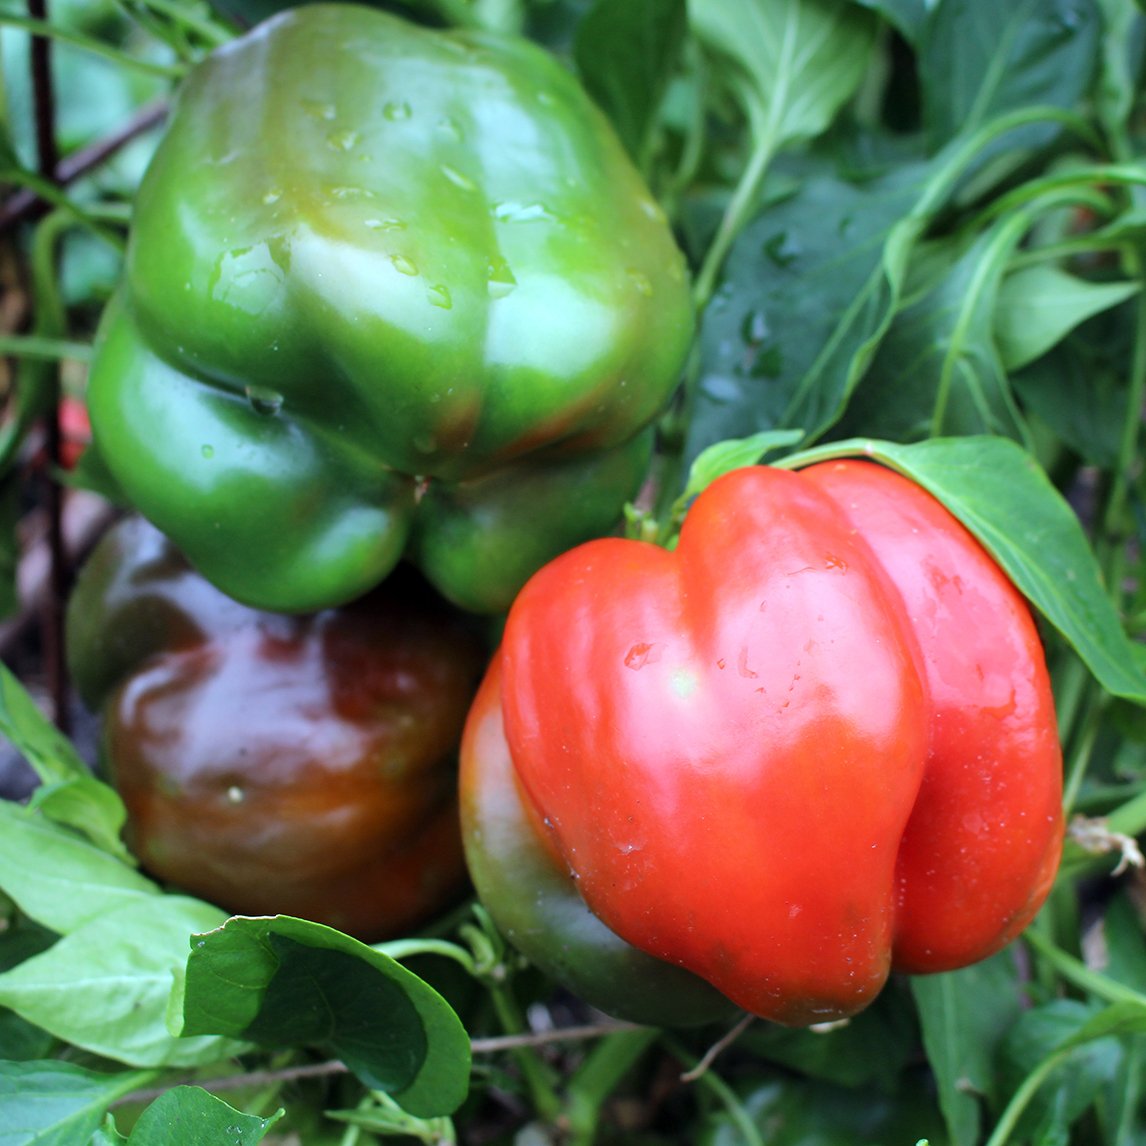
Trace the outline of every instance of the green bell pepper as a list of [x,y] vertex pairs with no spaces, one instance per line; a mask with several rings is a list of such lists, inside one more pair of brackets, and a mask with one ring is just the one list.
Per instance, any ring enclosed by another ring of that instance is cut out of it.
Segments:
[[665,219],[602,115],[563,66],[532,43],[470,30],[434,31],[367,8],[330,4],[291,9],[214,53],[188,75],[137,198],[123,284],[101,323],[88,392],[97,458],[122,496],[165,532],[209,580],[244,604],[279,611],[308,611],[350,600],[380,581],[403,555],[415,561],[446,596],[470,610],[502,611],[529,575],[561,550],[611,529],[648,470],[653,421],[674,387],[691,341],[693,321],[686,267]]

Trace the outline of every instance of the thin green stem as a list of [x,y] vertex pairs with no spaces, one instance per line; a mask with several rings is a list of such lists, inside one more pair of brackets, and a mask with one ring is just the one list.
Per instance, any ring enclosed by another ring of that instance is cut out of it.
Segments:
[[831,442],[801,450],[796,453],[777,459],[770,463],[773,467],[788,469],[797,469],[821,462],[857,456],[874,456],[876,451],[875,441],[871,439],[852,438]]
[[712,242],[705,255],[694,283],[693,292],[694,305],[698,315],[702,314],[711,300],[719,276],[733,242],[745,225],[754,206],[765,176],[780,142],[776,126],[771,124],[760,133],[748,163],[745,167],[723,214]]
[[[1119,837],[1125,837],[1129,841],[1146,831],[1146,792],[1139,792],[1131,798],[1102,818],[1104,828],[1111,838],[1111,843],[1117,845]],[[1110,862],[1106,857],[1110,851],[1118,850],[1115,846],[1098,854],[1076,847],[1065,855],[1059,871],[1059,882],[1077,877],[1080,873],[1097,865]]]
[[[915,217],[928,217],[947,199],[958,180],[974,160],[988,144],[1012,131],[1034,124],[1056,122],[1090,140],[1095,137],[1087,122],[1077,116],[1058,108],[1047,106],[1021,107],[1002,115],[984,125],[966,138],[957,138],[946,152],[940,154],[946,156],[911,214]],[[984,214],[981,226],[997,213],[989,209]],[[1003,194],[992,206],[1004,201],[1009,197]],[[1008,203],[1007,211],[1016,204]]]
[[[525,1046],[514,1048],[511,1053],[517,1063],[530,1094],[534,1109],[544,1121],[554,1121],[561,1111],[561,1102],[554,1087],[551,1073],[532,1047]],[[489,984],[488,988],[499,1023],[507,1035],[519,1034],[527,1027],[519,1008],[509,989],[503,985]]]
[[103,57],[120,66],[175,80],[181,79],[186,71],[186,66],[164,64],[145,59],[83,34],[63,28],[53,22],[0,13],[0,27],[5,26],[16,28],[37,35],[51,38]]
[[1064,785],[1063,802],[1064,814],[1069,817],[1075,805],[1101,728],[1105,707],[1102,696],[1092,689],[1085,715],[1073,740],[1070,756],[1065,771],[1066,781]]
[[472,953],[457,944],[444,940],[428,938],[409,938],[376,944],[374,949],[397,961],[423,955],[435,955],[448,958],[458,963],[471,975],[477,976],[477,969]]
[[1048,1056],[1026,1078],[1012,1097],[985,1146],[1003,1146],[1014,1129],[1023,1112],[1045,1080],[1070,1052],[1068,1048]]
[[567,1089],[567,1114],[569,1126],[569,1146],[590,1146],[595,1139],[602,1106],[635,1064],[658,1039],[660,1032],[652,1027],[610,1034],[592,1050],[571,1080]]
[[1124,1082],[1119,1096],[1121,1104],[1118,1123],[1114,1129],[1113,1146],[1127,1146],[1134,1141],[1142,1087],[1142,1045],[1140,1040],[1127,1040],[1124,1050],[1126,1060],[1123,1076]]
[[1055,701],[1055,707],[1060,733],[1064,741],[1068,740],[1081,717],[1084,702],[1091,688],[1093,679],[1078,656],[1071,653],[1059,658],[1052,679]]
[[1146,793],[1142,793],[1124,804],[1106,817],[1108,826],[1112,831],[1131,836],[1136,836],[1146,831]]
[[1146,1009],[1146,995],[1087,967],[1082,961],[1064,951],[1036,929],[1028,929],[1023,936],[1024,941],[1065,980],[1080,990],[1110,1003],[1130,1003]]
[[[65,212],[57,211],[45,216],[34,232],[30,262],[35,321],[33,337],[53,342],[62,339],[66,330],[66,318],[57,271],[58,248],[61,239],[73,221]],[[25,356],[18,377],[14,413],[0,429],[0,473],[6,472],[30,427],[45,412],[54,409],[59,377],[55,369],[56,355]]]
[[[1033,210],[1018,213],[1004,223],[993,238],[987,251],[977,264],[971,281],[968,285],[956,326],[951,335],[950,346],[956,349],[965,345],[966,332],[974,320],[979,301],[989,282],[1001,275],[1001,267],[1029,229],[1033,220]],[[947,409],[959,355],[949,352],[944,357],[931,422],[930,437],[942,436]]]
[[0,335],[0,356],[55,361],[66,359],[81,362],[89,362],[93,353],[90,344],[65,339],[30,335]]
[[1081,255],[1093,255],[1111,251],[1124,251],[1127,246],[1127,240],[1112,236],[1104,238],[1102,231],[1095,231],[1087,234],[1022,249],[1014,253],[1010,265],[1011,271],[1033,266],[1039,266],[1049,263],[1059,263]]
[[1146,168],[1132,164],[1094,164],[1071,168],[1033,179],[1001,195],[989,203],[976,219],[977,225],[981,226],[1033,200],[1050,193],[1073,190],[1084,195],[1094,195],[1094,187],[1099,185],[1146,186]]
[[191,32],[209,45],[216,47],[221,46],[235,37],[232,33],[213,20],[201,16],[182,0],[134,0],[135,6],[142,7],[166,17],[184,29]]
[[137,1070],[123,1073],[111,1086],[111,1090],[103,1096],[105,1105],[109,1109],[127,1101],[131,1101],[138,1092],[142,1092],[157,1080],[162,1077],[164,1072],[160,1070]]
[[121,251],[125,245],[122,238],[102,224],[101,217],[113,218],[103,207],[90,212],[76,203],[47,178],[21,167],[7,166],[0,168],[0,176],[6,181],[26,188],[58,211],[66,214],[77,223],[85,227],[115,250]]
[[[744,1146],[766,1146],[765,1141],[747,1109],[733,1089],[713,1070],[706,1070],[694,1074],[694,1080],[692,1084],[707,1089],[718,1100],[743,1139]],[[699,1063],[675,1038],[665,1036],[662,1041],[669,1051],[680,1061],[689,1065],[691,1072]]]

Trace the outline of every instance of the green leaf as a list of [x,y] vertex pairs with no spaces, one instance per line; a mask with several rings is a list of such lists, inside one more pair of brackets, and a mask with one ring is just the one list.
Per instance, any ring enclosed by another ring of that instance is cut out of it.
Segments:
[[598,0],[579,25],[575,43],[575,58],[584,86],[610,117],[626,149],[642,169],[647,168],[647,157],[656,116],[680,56],[687,28],[686,0]]
[[109,1112],[104,1123],[96,1132],[86,1146],[123,1146],[129,1140],[119,1133],[115,1125],[114,1117]]
[[771,451],[796,445],[804,437],[801,430],[773,430],[760,432],[748,438],[723,441],[708,447],[700,453],[691,466],[682,499],[687,500],[698,495],[721,476],[734,470],[757,463]]
[[1071,1047],[1084,1045],[1103,1038],[1146,1034],[1146,1005],[1130,1001],[1116,1003],[1107,1007],[1091,1018],[1062,1045]]
[[105,1057],[134,1066],[186,1066],[218,1061],[242,1048],[219,1038],[173,1039],[166,1025],[168,1005],[177,974],[183,967],[189,934],[220,925],[225,913],[200,901],[172,895],[150,896],[89,920],[45,951],[0,974],[0,1003],[61,1039]]
[[918,1036],[914,1007],[905,982],[892,981],[871,1006],[841,1025],[830,1030],[791,1029],[774,1024],[753,1023],[737,1041],[737,1046],[793,1071],[839,1085],[854,1088],[873,1088],[883,1093],[893,1092],[905,1068],[918,1052]]
[[0,664],[0,733],[27,759],[44,783],[60,782],[89,775],[89,771],[69,739],[43,714],[27,691],[7,666]]
[[1143,284],[1136,282],[1092,283],[1069,274],[1051,265],[1037,265],[1007,274],[1000,287],[995,313],[994,329],[1000,355],[1007,370],[1017,370],[1044,354],[1087,318],[1113,307],[1140,291]]
[[[1105,972],[1109,977],[1142,993],[1146,993],[1146,946],[1142,941],[1142,924],[1131,899],[1124,888],[1109,904],[1102,918],[1102,937],[1107,958]],[[1136,710],[1140,716],[1143,710]]]
[[910,279],[904,294],[915,296],[895,316],[863,382],[858,386],[838,431],[842,434],[877,433],[893,440],[976,434],[998,434],[1022,440],[1026,435],[994,342],[993,322],[998,287],[1015,245],[1026,230],[1025,219],[1017,218],[981,236],[964,251],[953,243],[929,245],[926,262],[915,261],[927,270],[924,283]]
[[916,1000],[926,1052],[938,1086],[940,1103],[952,1143],[973,1143],[979,1141],[980,1109],[976,1094],[990,1096],[995,1082],[994,1052],[1020,1012],[1019,980],[1012,953],[1005,951],[984,962],[956,972],[912,977],[911,987]]
[[1001,1073],[1002,1083],[1016,1090],[1022,1080],[1046,1065],[1052,1056],[1062,1058],[1031,1098],[1016,1127],[1015,1141],[1066,1141],[1069,1128],[1097,1098],[1116,1075],[1122,1055],[1117,1036],[1146,1031],[1146,1008],[1122,1002],[1101,1010],[1094,1005],[1070,999],[1057,999],[1021,1014],[1003,1045]]
[[884,18],[898,30],[909,44],[916,46],[921,38],[930,6],[927,0],[857,0],[864,6],[882,14]]
[[[1098,63],[1100,43],[1100,17],[1093,0],[957,0],[944,0],[933,7],[921,42],[919,62],[925,123],[933,152],[958,135],[970,134],[1004,112],[1037,105],[1073,110],[1088,92]],[[1009,151],[1043,145],[1058,132],[1057,124],[1040,124],[1008,136],[1004,144]]]
[[[941,1118],[925,1085],[909,1081],[895,1095],[882,1094],[870,1088],[846,1088],[791,1076],[762,1082],[750,1077],[745,1081],[749,1089],[742,1106],[756,1128],[755,1142],[768,1146],[911,1146],[927,1135],[937,1146],[943,1141]],[[710,1119],[711,1130],[700,1138],[700,1146],[743,1146],[751,1140],[731,1114],[722,1112]]]
[[132,868],[68,830],[46,821],[34,811],[0,800],[0,887],[28,916],[56,933],[67,935],[94,919],[128,904],[151,900],[159,893],[156,885]]
[[121,800],[114,791],[94,778],[69,739],[44,716],[24,687],[6,666],[0,664],[0,733],[28,760],[48,790],[38,798],[46,815],[83,832],[98,846],[124,860],[131,859],[119,838],[126,815]]
[[885,442],[864,444],[863,451],[903,472],[937,497],[975,535],[1020,590],[1074,648],[1104,688],[1114,695],[1146,703],[1146,679],[1137,667],[1118,616],[1102,584],[1097,562],[1075,513],[1039,467],[1018,445],[1006,439],[974,437],[957,439],[934,439],[905,447]]
[[918,225],[912,210],[926,194],[930,174],[924,166],[906,167],[893,178],[856,186],[831,177],[809,178],[795,195],[771,207],[749,225],[733,245],[722,284],[704,315],[700,333],[700,377],[689,418],[686,455],[691,458],[713,443],[779,427],[801,428],[814,440],[839,417],[893,317]]
[[1137,98],[1138,82],[1146,55],[1146,21],[1132,0],[1097,0],[1103,16],[1103,43],[1101,80],[1096,86],[1096,110],[1108,136],[1117,139],[1129,128],[1128,121]]
[[[0,1007],[0,1052],[4,1059],[29,1061],[48,1058],[57,1042],[51,1034],[30,1023],[7,1008]],[[57,939],[52,933],[26,920],[11,921],[6,930],[0,931],[0,971],[6,970],[49,947]]]
[[217,1143],[221,1146],[249,1146],[262,1141],[271,1126],[283,1116],[282,1110],[267,1118],[241,1113],[222,1100],[200,1088],[192,1086],[178,1086],[166,1092],[150,1104],[139,1117],[127,1140],[128,1146],[190,1146],[201,1143],[205,1146]]
[[467,1094],[470,1058],[469,1039],[455,1013],[431,987],[387,956],[329,927],[283,916],[231,919],[220,929],[194,937],[187,965],[182,1009],[184,1034],[221,1034],[272,1047],[314,1045],[340,1058],[368,1087],[388,1093],[408,1111],[423,1118],[449,1114],[458,1107]]
[[[112,1102],[153,1080],[154,1072],[100,1073],[59,1061],[15,1062],[0,1061],[0,1146],[87,1146],[103,1120],[103,1114]],[[189,1146],[195,1139],[187,1139],[183,1146]]]
[[1109,470],[1117,465],[1130,393],[1126,364],[1131,358],[1137,323],[1136,305],[1130,304],[1099,315],[1067,337],[1061,344],[1012,377],[1012,384],[1026,411],[1042,420],[1064,444],[1087,463]]
[[789,142],[816,137],[828,127],[845,101],[851,97],[866,73],[877,23],[868,12],[843,0],[689,0],[689,17],[696,33],[709,49],[733,65],[741,79],[737,87],[746,105],[755,136],[774,150]]
[[51,821],[81,831],[99,848],[117,860],[134,866],[136,861],[122,841],[121,834],[126,818],[126,810],[117,792],[91,775],[82,775],[59,782],[42,785],[32,792],[29,806]]

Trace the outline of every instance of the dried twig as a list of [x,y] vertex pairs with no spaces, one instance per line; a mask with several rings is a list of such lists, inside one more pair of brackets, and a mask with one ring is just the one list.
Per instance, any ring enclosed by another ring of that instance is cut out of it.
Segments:
[[[472,1039],[471,1049],[474,1054],[486,1054],[526,1047],[573,1041],[583,1041],[605,1037],[620,1031],[641,1029],[637,1024],[609,1022],[512,1035]],[[304,1064],[279,1069],[255,1071],[209,1079],[183,1079],[212,1092],[246,1088],[259,1088],[279,1083],[334,1076],[347,1073],[348,1068],[337,1059],[320,1063]],[[117,1100],[116,1105],[152,1101],[179,1083],[174,1081],[167,1085],[134,1091]]]
[[695,1082],[710,1068],[717,1057],[726,1049],[735,1042],[754,1020],[756,1016],[746,1012],[735,1025],[710,1047],[694,1067],[680,1076],[682,1082]]
[[[62,186],[66,186],[92,171],[114,156],[124,147],[162,122],[168,113],[168,101],[160,100],[142,107],[117,131],[60,159],[57,165],[55,181]],[[41,201],[34,191],[22,188],[0,205],[0,231],[34,213]]]

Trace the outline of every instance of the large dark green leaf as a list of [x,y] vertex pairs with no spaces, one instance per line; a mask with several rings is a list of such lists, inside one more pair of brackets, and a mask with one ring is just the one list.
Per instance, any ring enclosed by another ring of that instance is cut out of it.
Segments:
[[[744,1100],[744,1109],[757,1129],[757,1141],[765,1146],[908,1146],[925,1141],[937,1146],[943,1142],[941,1118],[926,1087],[920,1079],[908,1078],[901,1092],[893,1096],[881,1095],[868,1088],[852,1089],[796,1077],[756,1082]],[[741,1127],[727,1113],[714,1118],[711,1131],[701,1139],[701,1146],[743,1146],[747,1139]]]
[[913,977],[911,983],[922,1027],[924,1044],[939,1090],[939,1099],[952,1143],[978,1143],[981,1112],[977,1095],[991,1096],[995,1085],[994,1052],[1020,1012],[1019,979],[1012,953],[1005,951],[990,960],[956,972]]
[[588,91],[608,113],[627,151],[644,168],[652,125],[679,57],[687,26],[686,0],[598,0],[579,26],[575,43],[576,66]]
[[904,221],[923,194],[929,173],[923,166],[904,170],[892,179],[858,186],[825,175],[808,179],[793,196],[769,208],[749,225],[732,247],[722,284],[705,313],[700,336],[700,376],[692,405],[686,448],[689,459],[716,442],[776,428],[802,428],[813,439],[838,418],[895,311],[915,230],[913,220]]
[[856,390],[839,431],[848,434],[876,433],[898,441],[945,435],[998,434],[1023,439],[1025,433],[994,341],[996,300],[1005,267],[1021,234],[1008,227],[984,233],[965,250],[953,243],[930,245],[923,283],[910,280],[905,294],[913,297],[894,318],[863,382]]
[[1066,1141],[1070,1125],[1094,1102],[1115,1077],[1123,1055],[1117,1036],[1146,1031],[1146,1010],[1127,1003],[1101,1009],[1096,1005],[1070,999],[1057,999],[1019,1015],[1003,1046],[1001,1076],[1007,1089],[1015,1089],[1052,1054],[1070,1049],[1070,1053],[1047,1077],[1023,1113],[1015,1132],[1015,1141]]
[[929,10],[928,0],[858,0],[862,5],[882,14],[903,36],[911,45],[916,45],[921,37]]
[[272,1047],[314,1045],[338,1057],[371,1088],[387,1092],[410,1113],[427,1118],[452,1113],[467,1094],[470,1058],[469,1038],[453,1010],[429,985],[382,953],[328,927],[286,917],[233,919],[217,930],[194,937],[187,966],[182,1009],[184,1035],[221,1034]]
[[1026,408],[1040,418],[1066,446],[1074,451],[1087,463],[1108,469],[1116,467],[1129,402],[1133,401],[1127,371],[1137,333],[1137,305],[1130,303],[1097,316],[1069,335],[1060,345],[1012,376],[1013,387]]
[[[933,151],[939,149],[957,135],[972,133],[996,116],[1019,108],[1041,106],[1073,110],[1089,90],[1100,55],[1100,19],[1094,0],[942,0],[933,9],[922,38],[919,61],[925,121]],[[1039,146],[1054,136],[1057,126],[1041,123],[1007,138],[1008,149]]]

